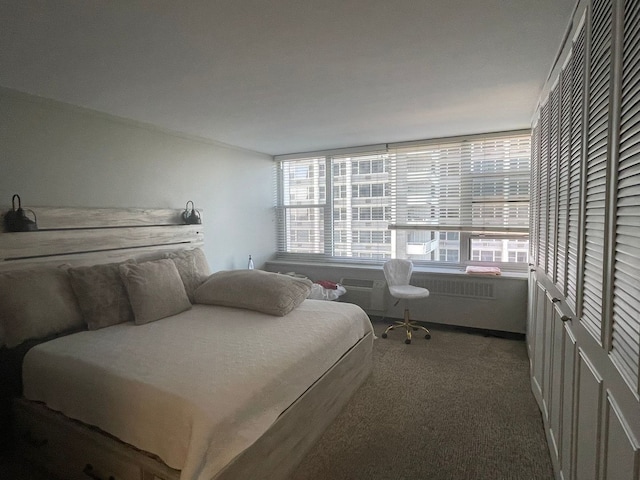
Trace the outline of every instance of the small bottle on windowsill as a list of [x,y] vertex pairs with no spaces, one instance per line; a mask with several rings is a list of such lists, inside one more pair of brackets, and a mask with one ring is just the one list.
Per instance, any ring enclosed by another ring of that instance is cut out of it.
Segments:
[[254,265],[251,254],[250,256],[249,254],[248,267],[246,267],[250,270],[252,270],[254,269]]

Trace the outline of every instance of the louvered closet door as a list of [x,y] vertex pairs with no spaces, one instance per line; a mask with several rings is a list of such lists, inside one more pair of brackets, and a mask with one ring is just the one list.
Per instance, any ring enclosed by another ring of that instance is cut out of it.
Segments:
[[540,213],[538,221],[538,248],[537,265],[541,268],[546,271],[547,258],[548,216],[548,171],[549,149],[549,134],[550,106],[548,101],[541,109],[540,122],[540,145],[539,178],[540,185],[539,194],[540,201],[539,210]]
[[601,343],[602,333],[603,267],[607,174],[608,140],[610,96],[612,28],[612,0],[594,0],[593,4],[589,70],[586,179],[585,232],[584,287],[582,298],[582,321],[586,329]]
[[546,270],[548,274],[555,282],[556,276],[555,268],[557,251],[556,245],[557,225],[557,209],[558,167],[559,121],[559,107],[560,89],[557,85],[551,92],[549,98],[550,109],[549,132],[548,186],[548,195],[547,242],[547,263]]
[[615,247],[612,348],[611,355],[626,380],[638,391],[638,378],[640,358],[640,26],[640,7],[637,1],[626,0],[624,5],[625,11],[624,29],[620,135],[615,240]]
[[570,58],[561,74],[560,124],[560,138],[558,166],[558,208],[556,249],[557,253],[555,282],[561,293],[566,296],[567,225],[568,219],[569,174],[570,158],[571,136],[572,79],[573,72],[572,63]]
[[567,302],[573,313],[577,314],[578,257],[580,226],[581,174],[583,162],[584,97],[585,93],[585,27],[584,24],[575,39],[573,46],[571,64],[572,75],[571,104],[571,144],[569,173],[567,251],[567,275],[566,288]]
[[531,149],[531,190],[530,213],[530,263],[537,264],[537,249],[539,241],[538,234],[539,202],[539,152],[540,130],[539,121],[532,130]]

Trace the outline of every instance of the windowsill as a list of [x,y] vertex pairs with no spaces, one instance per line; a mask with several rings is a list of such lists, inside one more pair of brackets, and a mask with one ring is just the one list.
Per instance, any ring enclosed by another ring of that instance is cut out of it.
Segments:
[[[472,278],[493,279],[515,279],[528,280],[528,275],[527,271],[502,271],[500,275],[478,274],[466,274],[464,266],[435,266],[431,267],[419,266],[414,266],[413,272],[418,274],[423,273],[443,275],[453,275],[457,276],[462,275]],[[280,269],[272,267],[288,265],[293,267],[298,266],[328,268],[369,271],[382,271],[382,265],[356,263],[338,262],[320,262],[285,260],[272,260],[265,262],[268,269],[272,271]]]

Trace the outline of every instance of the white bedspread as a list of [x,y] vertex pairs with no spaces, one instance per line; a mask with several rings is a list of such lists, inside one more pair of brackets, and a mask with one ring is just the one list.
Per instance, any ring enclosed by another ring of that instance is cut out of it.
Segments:
[[78,333],[41,344],[28,352],[23,365],[24,395],[27,399],[45,402],[49,407],[88,424],[96,426],[137,447],[157,455],[170,467],[182,470],[181,479],[208,480],[264,433],[279,415],[361,338],[373,330],[369,319],[359,307],[350,304],[311,300],[307,300],[287,316],[276,317],[249,311],[215,306],[194,305],[192,310],[145,325],[122,324],[95,331]]

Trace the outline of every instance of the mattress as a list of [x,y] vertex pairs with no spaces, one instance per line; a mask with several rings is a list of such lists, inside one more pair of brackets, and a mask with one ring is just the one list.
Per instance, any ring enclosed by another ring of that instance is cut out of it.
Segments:
[[296,309],[284,317],[276,317],[246,310],[195,304],[191,310],[145,325],[121,324],[94,331],[81,332],[38,345],[27,353],[23,366],[24,397],[30,400],[44,402],[49,408],[101,429],[134,446],[158,456],[170,467],[181,470],[181,480],[208,480],[260,437],[281,414],[347,351],[373,329],[367,315],[356,305],[307,299]]

